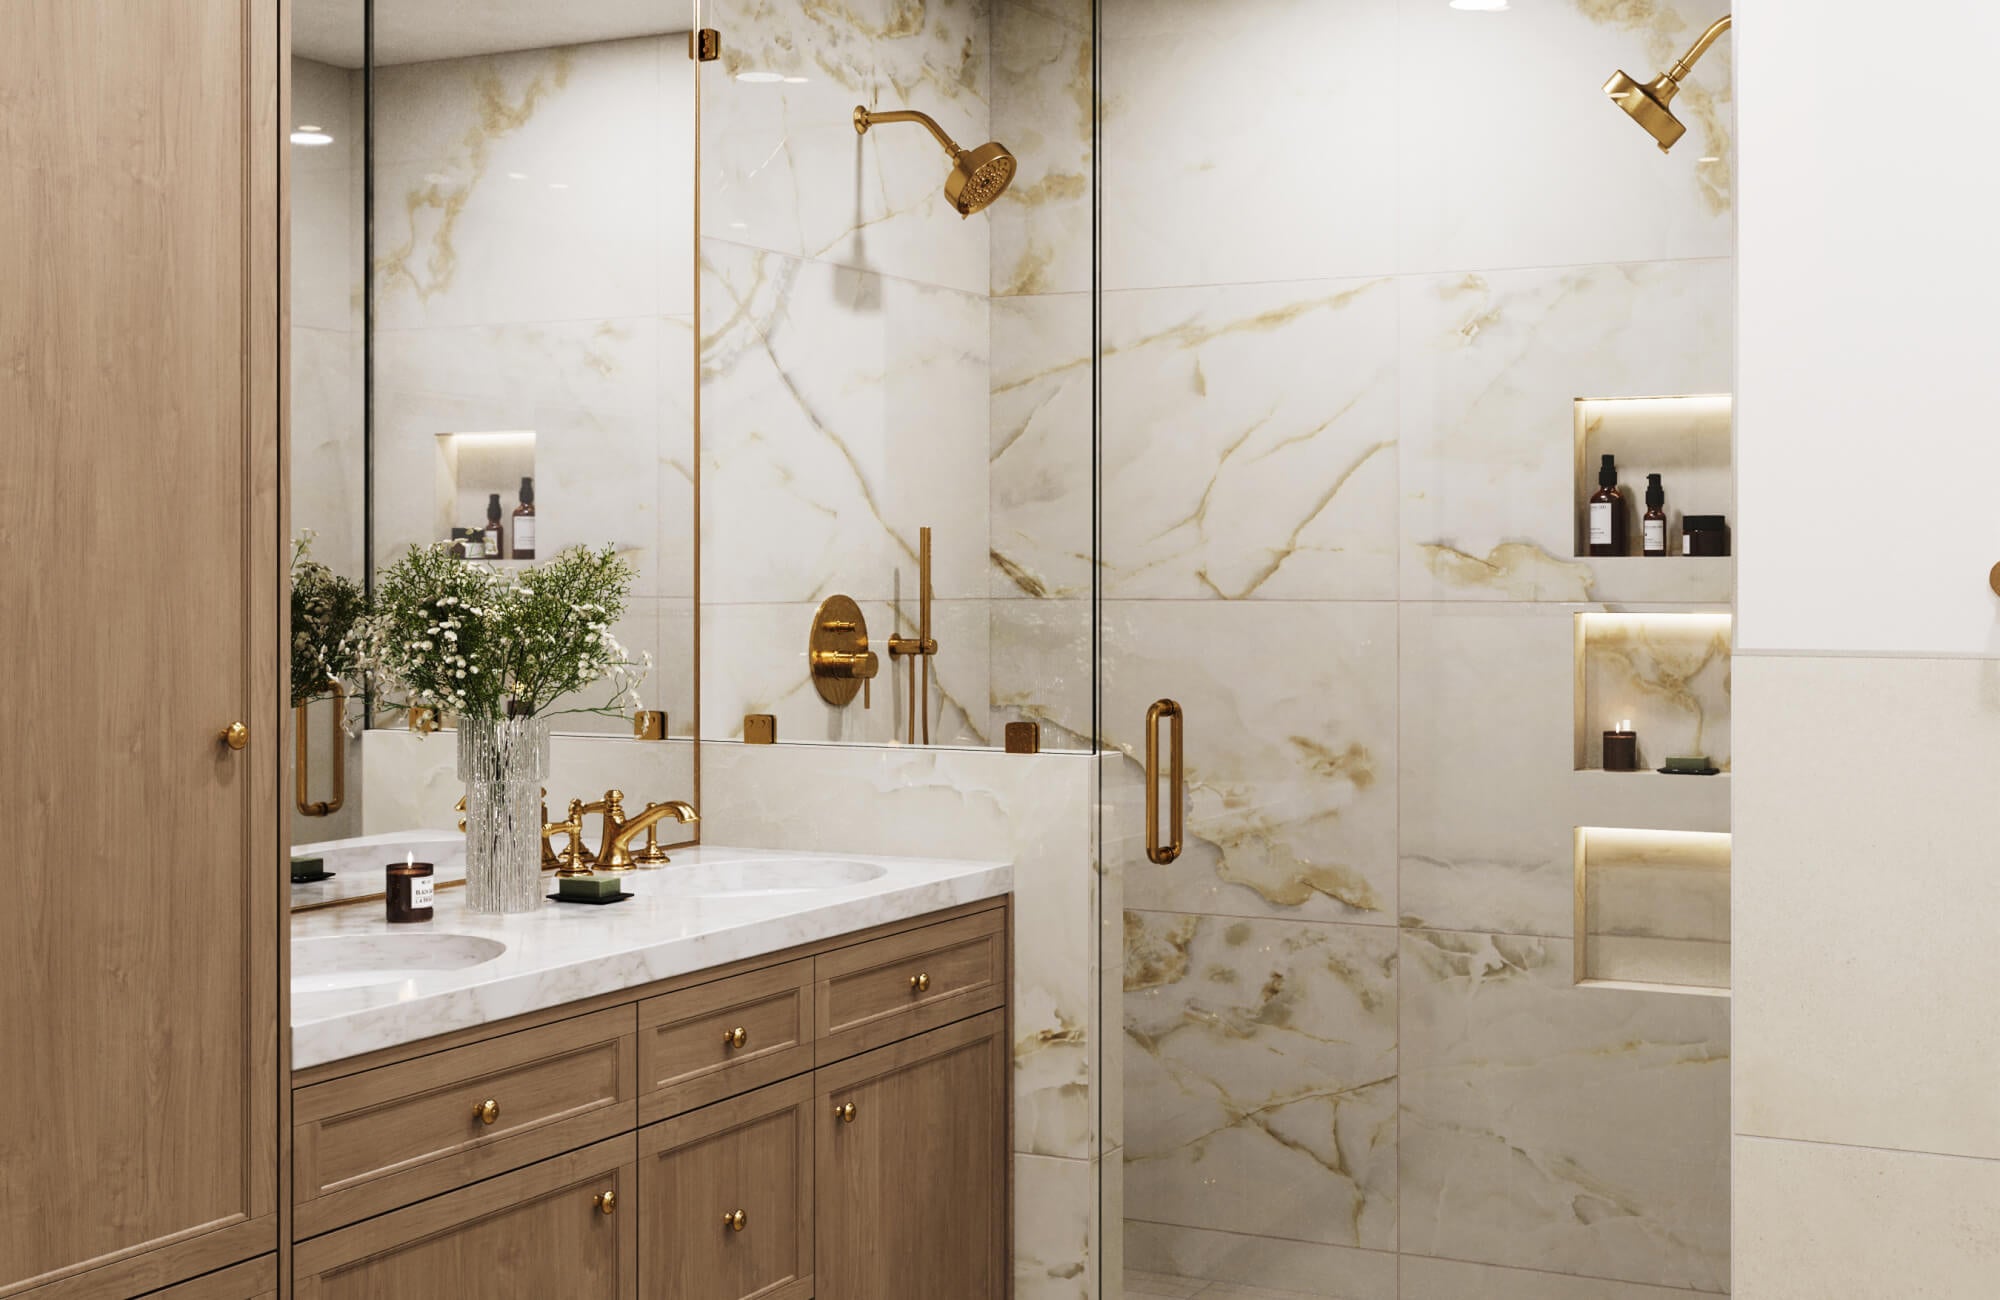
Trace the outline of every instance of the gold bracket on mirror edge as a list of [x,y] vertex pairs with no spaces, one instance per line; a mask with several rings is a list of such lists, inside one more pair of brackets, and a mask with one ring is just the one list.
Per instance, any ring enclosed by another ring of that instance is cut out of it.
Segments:
[[1038,754],[1040,750],[1040,724],[1034,721],[1007,722],[1005,729],[1005,752],[1018,754]]
[[650,741],[665,741],[668,737],[668,716],[665,711],[655,710],[640,710],[633,715],[633,734],[635,739]]
[[745,744],[774,744],[776,740],[776,717],[771,714],[746,714],[743,721],[743,735]]
[[721,52],[721,35],[718,29],[703,28],[690,33],[690,57],[698,62],[711,62],[719,59]]

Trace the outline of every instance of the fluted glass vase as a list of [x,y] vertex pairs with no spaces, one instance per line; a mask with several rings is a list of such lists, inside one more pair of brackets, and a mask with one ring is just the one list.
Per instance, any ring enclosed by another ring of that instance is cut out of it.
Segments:
[[523,913],[537,909],[543,901],[540,876],[541,792],[548,771],[549,725],[543,717],[518,717],[489,720],[461,718],[458,725],[458,772],[466,788],[466,911],[485,914]]

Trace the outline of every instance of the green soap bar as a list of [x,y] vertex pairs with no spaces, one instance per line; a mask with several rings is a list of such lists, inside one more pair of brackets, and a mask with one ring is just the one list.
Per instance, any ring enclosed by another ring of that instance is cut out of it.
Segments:
[[290,860],[290,873],[295,876],[320,874],[324,869],[323,859],[315,857],[309,858],[294,858]]
[[1711,764],[1708,758],[1702,755],[1692,756],[1670,756],[1665,759],[1664,766],[1671,771],[1705,772],[1710,769]]
[[559,893],[564,896],[596,899],[609,897],[621,892],[621,878],[606,876],[558,878]]

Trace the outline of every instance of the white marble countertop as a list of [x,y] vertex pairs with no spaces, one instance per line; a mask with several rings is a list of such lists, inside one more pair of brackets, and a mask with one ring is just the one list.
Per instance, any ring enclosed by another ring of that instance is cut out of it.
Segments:
[[[510,916],[468,916],[462,888],[437,893],[433,922],[391,926],[380,901],[299,913],[292,918],[294,988],[291,1008],[293,1069],[303,1068],[782,950],[1004,894],[1012,888],[1012,867],[1002,862],[747,850],[708,845],[674,852],[672,864],[653,871],[622,873],[629,900],[605,906],[548,903],[534,912]],[[461,969],[401,970],[392,982],[326,989],[348,977],[344,964],[400,948],[410,949],[422,963],[433,949],[487,957]]]

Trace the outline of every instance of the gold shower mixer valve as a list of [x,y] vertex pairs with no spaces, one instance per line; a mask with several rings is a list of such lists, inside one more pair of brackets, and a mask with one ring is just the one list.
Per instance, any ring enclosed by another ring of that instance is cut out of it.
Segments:
[[872,707],[872,681],[880,672],[880,658],[870,649],[865,619],[857,603],[845,595],[833,595],[822,603],[815,615],[809,639],[808,658],[810,672],[818,693],[827,703],[841,708],[851,703],[857,692],[863,695],[864,708]]

